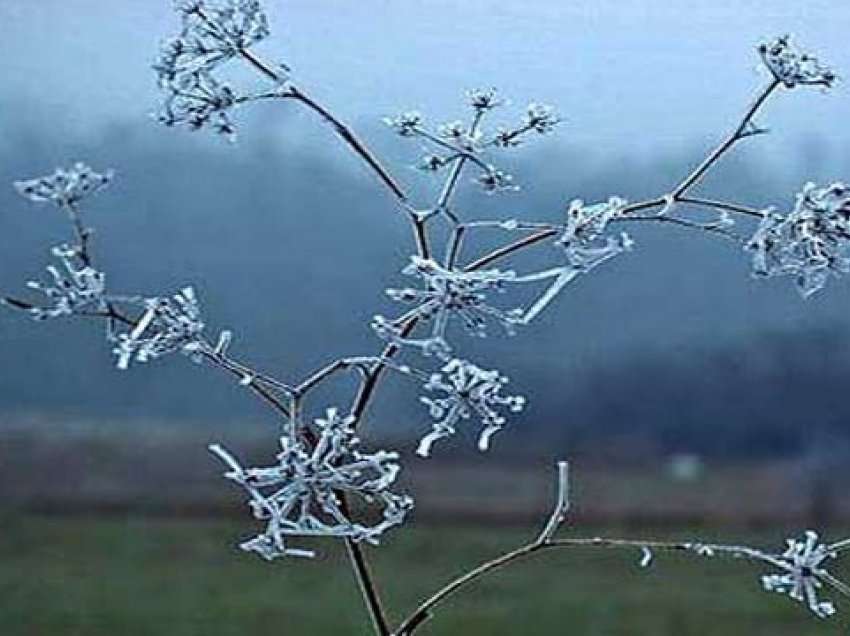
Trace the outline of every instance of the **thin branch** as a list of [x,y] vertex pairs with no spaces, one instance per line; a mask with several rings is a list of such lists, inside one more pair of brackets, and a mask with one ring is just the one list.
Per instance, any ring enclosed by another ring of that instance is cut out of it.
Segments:
[[742,119],[736,128],[710,153],[706,159],[676,186],[672,192],[673,199],[679,199],[704,176],[717,161],[738,141],[748,136],[744,134],[755,115],[770,96],[780,85],[780,81],[774,77],[771,82],[760,92],[744,114]]
[[[451,581],[425,600],[401,623],[392,636],[410,636],[432,616],[435,609],[457,593],[477,582],[487,575],[545,550],[569,548],[601,548],[631,550],[639,551],[642,556],[641,564],[648,564],[647,554],[651,557],[653,551],[676,551],[700,557],[713,556],[730,556],[734,558],[743,558],[768,563],[782,569],[786,567],[780,558],[776,555],[746,546],[712,544],[697,542],[683,542],[593,537],[589,538],[554,539],[554,534],[563,522],[570,505],[568,463],[558,462],[558,490],[553,511],[542,531],[533,541],[485,562]],[[844,546],[843,542],[833,546]]]
[[737,213],[758,218],[763,218],[765,213],[757,209],[733,203],[702,198],[692,197],[681,197],[676,200],[682,203],[700,206]]
[[554,535],[565,520],[571,506],[569,486],[569,464],[565,461],[559,461],[557,465],[558,475],[556,501],[551,515],[549,519],[538,537],[537,541],[542,544],[551,542]]
[[364,554],[360,545],[350,537],[346,537],[345,542],[348,555],[357,579],[360,590],[369,611],[376,634],[380,636],[390,636],[391,633],[380,598]]

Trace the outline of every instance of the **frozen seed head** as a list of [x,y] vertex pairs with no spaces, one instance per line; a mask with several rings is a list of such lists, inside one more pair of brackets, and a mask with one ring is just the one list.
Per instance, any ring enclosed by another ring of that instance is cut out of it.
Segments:
[[418,129],[422,124],[423,120],[422,115],[417,111],[408,111],[397,116],[384,118],[384,123],[391,128],[398,134],[403,137],[410,137],[415,135]]
[[428,407],[431,417],[435,420],[432,431],[421,439],[417,451],[420,456],[429,457],[433,445],[437,440],[453,435],[459,422],[475,417],[480,420],[483,426],[478,443],[479,450],[488,451],[491,437],[503,427],[507,420],[499,411],[503,408],[515,413],[523,410],[526,400],[521,396],[505,396],[500,393],[509,380],[495,370],[484,370],[466,361],[455,358],[449,361],[439,373],[433,374],[423,387],[429,393],[443,394],[439,397],[423,396],[419,400]]
[[75,206],[90,195],[106,187],[111,181],[114,175],[112,169],[102,173],[96,172],[84,163],[78,162],[69,168],[57,168],[52,174],[42,177],[15,182],[14,186],[20,195],[34,202],[49,202],[59,207]]
[[[359,440],[354,434],[352,418],[341,415],[335,408],[329,408],[324,417],[315,420],[313,430],[315,439],[311,442],[287,437],[281,438],[281,450],[274,465],[261,468],[243,468],[229,452],[217,445],[209,447],[229,468],[224,476],[245,488],[255,518],[266,523],[263,532],[240,546],[243,550],[256,553],[267,561],[286,556],[312,556],[312,552],[289,547],[288,540],[292,537],[344,537],[377,544],[384,531],[402,523],[413,506],[413,500],[406,496],[394,493],[390,490],[400,470],[397,453],[382,451],[367,454],[359,450]],[[343,500],[343,495],[380,511],[380,519],[369,523],[355,522]]]
[[808,182],[797,196],[795,208],[785,217],[770,210],[766,212],[759,226],[745,247],[752,255],[753,274],[758,277],[792,276],[801,295],[807,298],[824,287],[830,274],[838,276],[850,271],[850,258],[847,253],[850,242],[850,188],[843,183],[838,182],[822,187]]
[[759,45],[758,50],[765,65],[774,77],[788,88],[793,88],[800,85],[821,86],[825,88],[831,87],[836,79],[835,73],[811,54],[801,50],[793,44],[790,36],[786,35]]
[[819,618],[831,617],[836,611],[833,602],[820,600],[817,593],[824,587],[830,587],[846,594],[848,589],[846,585],[830,574],[825,568],[825,563],[836,556],[830,546],[819,543],[817,533],[808,530],[802,539],[789,539],[784,553],[772,560],[782,573],[762,576],[762,583],[765,590],[788,595],[792,599],[803,603]]

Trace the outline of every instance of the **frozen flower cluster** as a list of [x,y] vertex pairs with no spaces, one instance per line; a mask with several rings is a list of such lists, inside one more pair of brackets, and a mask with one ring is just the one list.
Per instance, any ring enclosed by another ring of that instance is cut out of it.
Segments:
[[808,530],[803,539],[788,539],[787,550],[781,555],[769,560],[782,570],[783,574],[773,574],[762,576],[762,582],[765,590],[786,594],[791,598],[805,604],[818,618],[827,618],[835,613],[834,603],[827,601],[821,601],[818,597],[818,591],[826,584],[847,595],[848,587],[828,572],[824,567],[825,560],[835,558],[836,553],[830,546],[819,543],[817,533]]
[[180,75],[169,83],[158,117],[159,121],[168,127],[183,124],[193,130],[200,130],[208,126],[220,134],[232,139],[236,131],[230,112],[233,107],[244,100],[236,95],[229,85],[218,82],[211,73],[200,71],[195,73]]
[[104,188],[111,182],[114,173],[110,170],[104,173],[98,173],[84,163],[78,162],[68,169],[58,168],[50,175],[33,179],[14,182],[15,189],[23,196],[33,202],[49,202],[59,207],[64,208],[76,205],[90,195]]
[[182,20],[181,33],[163,44],[158,58],[154,66],[161,80],[170,81],[184,74],[192,74],[200,71],[210,72],[222,63],[238,55],[269,36],[268,20],[259,0],[176,0],[175,7]]
[[[327,410],[326,417],[315,420],[315,441],[308,442],[293,435],[281,438],[282,449],[274,466],[245,469],[224,449],[216,445],[210,449],[230,467],[225,476],[241,486],[250,494],[249,503],[255,517],[266,523],[265,531],[241,545],[242,549],[253,552],[268,560],[286,556],[313,557],[312,551],[287,547],[287,537],[347,537],[357,541],[376,543],[386,530],[403,522],[414,503],[409,497],[393,493],[390,489],[399,473],[397,453],[381,451],[369,454],[359,451],[359,439],[355,436],[352,418],[342,416],[333,408]],[[380,519],[370,525],[352,520],[345,496],[360,498],[367,505],[381,507]]]
[[379,336],[391,341],[420,347],[425,354],[447,357],[450,347],[447,340],[446,330],[452,316],[457,316],[465,329],[474,335],[481,337],[487,336],[489,322],[499,323],[508,334],[513,334],[517,326],[523,323],[523,310],[519,308],[505,310],[492,305],[488,298],[490,294],[503,292],[506,285],[517,280],[516,272],[497,270],[465,271],[445,268],[433,260],[412,255],[410,263],[402,273],[421,279],[424,288],[387,289],[387,294],[394,300],[415,305],[415,313],[420,319],[431,322],[429,337],[423,340],[406,339],[401,337],[399,329],[381,315],[373,320],[373,327]]
[[259,0],[179,0],[175,6],[182,19],[182,29],[179,36],[164,42],[154,66],[164,97],[157,117],[160,122],[168,126],[183,124],[194,130],[209,128],[232,139],[235,129],[230,113],[235,105],[260,97],[239,95],[233,87],[216,77],[215,73],[221,64],[246,52],[250,47],[269,36],[268,20]]
[[144,313],[127,331],[117,332],[113,323],[109,336],[114,345],[113,351],[117,358],[117,367],[125,371],[134,360],[143,363],[174,352],[180,351],[197,360],[203,350],[202,336],[204,327],[198,302],[193,288],[187,287],[170,298],[151,298],[138,301],[144,308]]
[[774,77],[788,88],[793,88],[799,85],[816,85],[830,88],[836,79],[834,72],[822,63],[814,56],[802,51],[793,44],[790,37],[786,35],[761,44],[758,49],[764,63]]
[[444,169],[466,163],[476,168],[479,174],[474,180],[486,194],[519,190],[511,175],[499,169],[486,159],[486,150],[497,148],[509,148],[519,145],[524,137],[532,133],[543,135],[550,133],[560,121],[554,110],[550,107],[534,103],[529,105],[522,121],[514,126],[500,126],[492,134],[483,129],[482,122],[485,116],[505,103],[493,88],[471,90],[467,92],[467,103],[472,111],[471,122],[455,120],[438,125],[433,131],[426,126],[423,116],[417,111],[409,111],[395,117],[385,118],[384,122],[402,137],[418,139],[431,147],[415,166],[426,172],[437,173]]
[[606,261],[630,249],[633,243],[630,237],[625,233],[615,236],[605,234],[608,224],[613,220],[620,218],[626,205],[626,201],[617,197],[612,197],[608,201],[588,206],[581,200],[572,201],[567,211],[567,217],[563,232],[557,242],[564,250],[569,266],[579,272],[586,272]]
[[67,245],[53,247],[52,253],[61,262],[61,268],[51,265],[47,269],[51,277],[51,283],[29,281],[28,287],[43,294],[50,303],[45,306],[33,306],[28,310],[34,319],[41,320],[104,310],[107,301],[105,294],[105,275],[91,266],[80,263],[78,249]]
[[454,434],[458,422],[477,416],[484,427],[479,437],[478,446],[483,452],[488,449],[491,437],[503,427],[507,419],[498,410],[505,407],[512,412],[519,412],[524,408],[525,398],[521,396],[505,396],[500,393],[509,380],[495,370],[484,370],[466,361],[454,358],[445,364],[440,373],[433,374],[424,386],[425,390],[442,394],[441,398],[424,396],[419,399],[428,406],[431,417],[435,420],[432,431],[421,439],[416,453],[424,457],[429,456],[433,444],[438,440]]
[[850,188],[841,183],[834,183],[824,187],[819,187],[809,182],[798,195],[794,210],[785,217],[771,211],[767,212],[747,246],[753,257],[752,262],[754,275],[763,277],[790,275],[795,277],[797,288],[805,298],[824,287],[830,271],[835,275],[849,271],[850,265],[847,250],[850,243]]

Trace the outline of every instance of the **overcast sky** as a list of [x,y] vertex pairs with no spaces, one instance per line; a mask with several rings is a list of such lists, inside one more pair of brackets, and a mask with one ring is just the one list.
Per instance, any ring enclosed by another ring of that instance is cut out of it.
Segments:
[[[651,0],[357,0],[266,0],[274,36],[261,46],[264,53],[292,65],[297,81],[334,107],[343,117],[361,123],[401,109],[415,107],[435,117],[451,117],[458,112],[459,95],[468,87],[496,85],[519,105],[530,99],[556,104],[570,124],[560,134],[571,143],[615,153],[676,149],[728,125],[764,79],[756,73],[757,58],[752,46],[765,37],[790,32],[841,71],[850,68],[850,48],[846,47],[850,3],[827,0],[723,0],[674,2]],[[149,66],[159,41],[177,29],[170,0],[0,0],[0,107],[6,106],[2,125],[15,125],[13,105],[26,105],[28,114],[67,135],[90,132],[110,120],[143,122],[155,104],[156,92]],[[800,138],[811,136],[833,147],[848,145],[848,127],[826,123],[845,120],[848,110],[847,91],[842,85],[834,96],[792,96],[771,106],[763,122],[783,133],[766,142],[770,156],[799,147]]]

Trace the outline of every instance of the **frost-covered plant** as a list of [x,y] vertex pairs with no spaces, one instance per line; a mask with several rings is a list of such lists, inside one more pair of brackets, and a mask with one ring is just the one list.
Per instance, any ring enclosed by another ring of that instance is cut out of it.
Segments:
[[[328,408],[325,418],[316,418],[311,442],[304,441],[306,431],[300,431],[298,422],[290,422],[288,434],[281,438],[281,451],[277,456],[278,464],[270,467],[243,469],[230,453],[217,444],[209,448],[231,468],[225,476],[246,489],[250,497],[250,505],[256,518],[267,522],[265,531],[240,546],[243,550],[252,551],[269,560],[284,556],[314,556],[312,551],[287,548],[285,541],[286,536],[325,536],[348,537],[355,541],[377,542],[385,530],[401,523],[412,506],[412,498],[390,492],[399,470],[398,453],[382,451],[367,455],[358,450],[360,440],[355,436],[352,416],[341,416],[336,408]],[[383,508],[381,521],[368,526],[351,520],[345,495],[360,497],[368,504],[380,504]]]
[[451,359],[438,373],[433,374],[423,386],[426,391],[443,393],[442,397],[423,396],[419,399],[428,407],[431,417],[436,420],[432,432],[421,439],[416,454],[426,457],[430,455],[431,447],[437,440],[454,434],[457,423],[475,416],[479,418],[484,427],[479,437],[478,446],[483,452],[489,448],[490,438],[503,427],[507,419],[497,410],[502,406],[513,412],[520,412],[526,403],[523,396],[502,396],[501,391],[508,379],[495,370],[483,370],[465,360]]
[[[60,264],[49,267],[50,281],[28,285],[38,296],[33,300],[5,297],[3,303],[39,319],[73,316],[104,320],[108,342],[120,369],[177,352],[222,370],[274,410],[276,421],[285,421],[275,464],[247,469],[219,444],[210,448],[227,466],[226,477],[246,490],[252,511],[265,528],[240,546],[267,559],[312,556],[313,551],[288,545],[293,538],[322,537],[344,540],[377,636],[410,636],[451,596],[495,569],[539,552],[556,548],[604,547],[638,551],[640,566],[649,567],[656,551],[675,550],[699,557],[732,556],[770,565],[775,571],[762,577],[763,586],[804,603],[820,618],[834,614],[834,605],[817,597],[824,586],[850,597],[850,589],[826,570],[826,563],[850,547],[850,539],[823,545],[813,531],[778,554],[745,546],[625,539],[556,537],[570,507],[567,463],[558,465],[558,494],[550,518],[532,542],[482,564],[435,592],[395,628],[391,627],[361,544],[374,542],[407,518],[413,499],[394,490],[402,458],[396,451],[363,451],[356,433],[385,372],[394,372],[419,385],[433,428],[418,442],[418,455],[429,456],[436,441],[450,437],[464,420],[480,420],[479,449],[488,450],[493,435],[507,424],[506,415],[523,410],[524,397],[504,395],[506,376],[462,355],[463,332],[482,337],[494,323],[509,335],[533,321],[573,281],[632,248],[633,241],[622,225],[657,223],[723,237],[752,255],[754,273],[759,276],[793,275],[804,297],[823,287],[827,274],[847,271],[850,230],[850,194],[844,185],[806,186],[789,214],[692,194],[703,178],[737,143],[766,132],[754,122],[764,103],[781,89],[805,85],[831,86],[836,76],[813,57],[794,48],[786,36],[758,47],[771,78],[734,128],[689,174],[655,197],[630,203],[618,196],[589,205],[576,198],[551,220],[482,219],[459,206],[454,195],[466,183],[489,195],[518,190],[512,177],[494,165],[496,155],[536,136],[551,134],[561,120],[552,108],[531,102],[516,123],[490,126],[488,119],[507,105],[491,87],[467,92],[468,118],[431,126],[417,110],[384,120],[400,137],[426,145],[426,154],[413,164],[441,182],[433,197],[417,205],[365,143],[327,108],[296,86],[288,66],[263,60],[255,49],[270,36],[267,16],[259,0],[180,0],[174,4],[181,23],[179,35],[164,44],[153,67],[164,97],[158,119],[167,124],[234,135],[233,108],[260,99],[295,101],[320,117],[386,188],[413,230],[414,246],[404,273],[416,279],[418,286],[388,289],[390,299],[408,305],[406,313],[375,317],[372,327],[384,344],[379,354],[335,359],[300,381],[285,383],[231,357],[232,332],[225,330],[212,342],[193,287],[159,295],[113,293],[90,251],[91,230],[83,223],[80,204],[111,181],[111,172],[100,174],[82,164],[14,185],[22,196],[34,202],[51,202],[66,214],[73,229],[73,239],[52,249]],[[315,389],[337,374],[351,372],[359,382],[349,410],[329,409],[311,422],[305,415]],[[555,261],[543,270],[523,272],[495,265],[539,244],[551,246]],[[259,74],[259,90],[236,89],[223,77],[223,66],[240,62]],[[549,285],[528,304],[496,301],[495,296],[520,288],[533,290],[541,282]],[[468,255],[471,240],[486,232],[510,237],[490,251]],[[433,246],[437,223],[448,229],[449,241],[443,250]],[[737,233],[738,222],[753,224],[749,239]],[[466,328],[450,334],[452,321]]]
[[840,182],[824,187],[818,187],[812,183],[807,183],[797,198],[796,206],[792,212],[784,216],[771,211],[767,212],[747,246],[753,253],[753,272],[758,276],[794,275],[799,292],[806,297],[821,289],[825,284],[830,272],[836,275],[847,272],[850,268],[848,249],[850,245],[850,188]]

